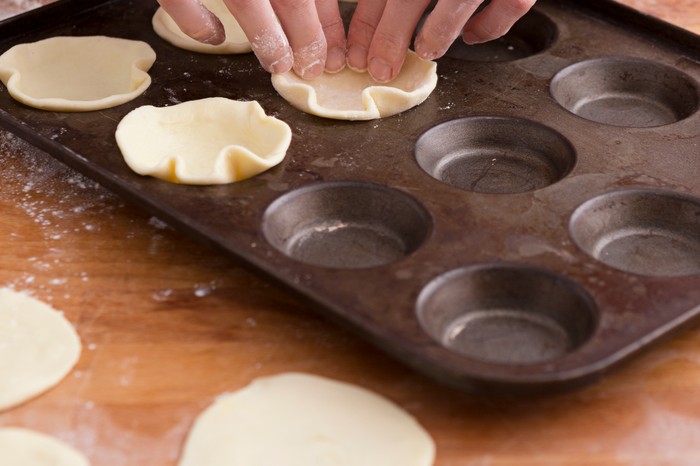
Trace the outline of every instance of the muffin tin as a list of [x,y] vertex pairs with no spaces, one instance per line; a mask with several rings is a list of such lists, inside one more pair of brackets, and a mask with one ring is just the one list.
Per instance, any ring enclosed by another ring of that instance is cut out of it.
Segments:
[[[303,114],[278,97],[253,55],[211,56],[182,51],[155,36],[149,23],[157,3],[140,0],[64,0],[0,23],[0,49],[52,36],[101,34],[147,41],[157,52],[152,86],[135,101],[112,109],[87,113],[52,113],[24,107],[0,90],[0,124],[149,211],[307,298],[325,314],[345,324],[408,365],[455,387],[514,393],[538,393],[574,387],[593,380],[629,356],[693,319],[700,309],[700,37],[608,1],[542,0],[505,38],[480,46],[454,45],[438,63],[439,83],[433,94],[421,106],[386,119],[363,122],[331,121]],[[222,186],[183,186],[136,175],[126,167],[114,141],[115,126],[127,112],[141,105],[165,105],[212,96],[258,101],[271,114],[289,123],[295,135],[284,163],[250,180]],[[346,17],[353,7],[342,4]]]

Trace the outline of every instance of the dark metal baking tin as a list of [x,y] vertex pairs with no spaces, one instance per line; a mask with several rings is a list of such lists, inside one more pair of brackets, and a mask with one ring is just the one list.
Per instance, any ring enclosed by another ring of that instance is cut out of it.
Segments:
[[[152,86],[135,101],[110,109],[84,113],[56,113],[32,109],[13,101],[3,87],[0,91],[0,124],[126,198],[305,297],[327,315],[343,322],[403,362],[448,384],[463,388],[505,392],[542,393],[590,382],[627,357],[692,320],[700,310],[700,118],[698,112],[700,69],[700,37],[606,1],[540,1],[525,21],[502,40],[477,49],[458,44],[438,63],[439,83],[433,94],[421,106],[387,119],[364,122],[331,121],[307,115],[291,107],[277,95],[254,56],[209,56],[176,49],[155,36],[149,23],[156,3],[139,0],[64,0],[0,23],[0,49],[56,35],[105,35],[144,40],[157,51]],[[146,103],[161,106],[212,96],[259,101],[267,112],[289,123],[295,135],[284,163],[250,180],[222,186],[182,186],[136,175],[127,168],[114,141],[114,131],[123,115]]]

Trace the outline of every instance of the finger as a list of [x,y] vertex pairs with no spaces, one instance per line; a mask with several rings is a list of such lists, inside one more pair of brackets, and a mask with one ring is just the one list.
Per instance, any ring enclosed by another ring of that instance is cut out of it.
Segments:
[[463,33],[463,39],[466,44],[474,44],[486,42],[500,37],[506,34],[517,20],[526,14],[535,3],[535,0],[493,0],[484,10],[469,20],[465,26]]
[[314,0],[272,0],[273,7],[289,40],[293,52],[294,60],[293,68],[297,75],[305,79],[312,79],[320,75],[324,71],[327,52],[326,42]]
[[325,67],[326,71],[333,73],[341,71],[346,66],[346,39],[344,26],[341,18],[337,0],[316,0],[316,7],[321,25],[326,39],[327,47],[327,55]]
[[388,82],[394,79],[402,67],[414,31],[425,9],[429,5],[429,0],[388,0],[384,12],[373,37],[368,53],[368,72],[377,82]]
[[264,69],[272,73],[281,73],[291,70],[293,63],[293,56],[291,47],[270,3],[266,0],[224,0],[227,6],[234,16],[246,35],[251,44],[253,50]]
[[450,46],[462,32],[465,25],[482,2],[482,0],[441,0],[435,7],[425,22],[415,41],[415,51],[422,58],[428,60],[434,60],[444,55]]
[[204,6],[200,0],[158,0],[159,4],[168,14],[178,26],[184,34],[200,42],[215,45],[221,44],[225,39],[225,33],[224,28],[219,19]]
[[347,40],[347,64],[349,68],[358,71],[366,71],[368,66],[368,53],[372,40],[385,8],[386,0],[366,0],[359,1],[350,23]]

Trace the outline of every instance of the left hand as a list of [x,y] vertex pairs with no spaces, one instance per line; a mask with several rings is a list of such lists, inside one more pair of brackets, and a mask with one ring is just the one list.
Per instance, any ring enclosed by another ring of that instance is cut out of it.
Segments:
[[[401,68],[415,28],[431,0],[359,0],[356,11],[352,19],[348,35],[348,66],[359,71],[367,70],[377,82],[389,82],[397,76]],[[415,51],[421,58],[432,60],[442,57],[461,32],[464,43],[471,44],[481,43],[503,36],[534,4],[536,0],[492,0],[478,15],[473,15],[484,0],[439,0],[426,20],[415,41]]]

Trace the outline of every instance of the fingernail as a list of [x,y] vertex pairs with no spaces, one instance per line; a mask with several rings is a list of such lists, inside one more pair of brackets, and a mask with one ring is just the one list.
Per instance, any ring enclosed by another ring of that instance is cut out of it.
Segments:
[[226,38],[225,30],[223,25],[220,20],[215,15],[209,14],[204,20],[206,24],[205,30],[208,29],[210,33],[209,37],[208,37],[200,41],[203,43],[211,45],[218,45],[224,42]]
[[432,49],[422,40],[417,40],[415,43],[415,51],[418,56],[423,59],[428,60],[432,60],[436,59],[440,55],[438,51]]
[[370,62],[368,71],[374,80],[378,82],[383,83],[390,81],[393,77],[392,73],[392,69],[383,59],[375,57]]
[[304,79],[309,80],[313,79],[317,77],[324,72],[324,64],[321,60],[317,60],[312,63],[299,70],[297,74]]
[[293,58],[291,54],[286,54],[281,58],[273,62],[267,69],[269,72],[277,74],[279,73],[283,73],[288,71],[292,68],[293,64]]
[[223,33],[219,31],[214,31],[214,33],[209,37],[203,40],[202,42],[206,44],[213,45],[219,45],[223,43],[226,38],[224,33]]
[[367,70],[367,51],[362,47],[358,45],[354,45],[349,48],[347,55],[347,63],[348,67],[355,71],[362,72]]
[[342,71],[346,65],[346,54],[344,48],[337,47],[328,51],[326,63],[325,68],[329,73],[336,73]]
[[463,33],[463,40],[466,44],[471,45],[477,44],[483,42],[482,39],[472,32],[471,31],[467,31]]

